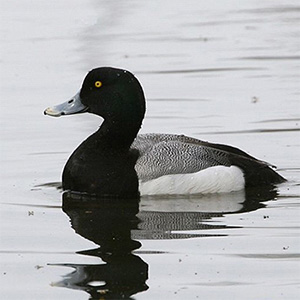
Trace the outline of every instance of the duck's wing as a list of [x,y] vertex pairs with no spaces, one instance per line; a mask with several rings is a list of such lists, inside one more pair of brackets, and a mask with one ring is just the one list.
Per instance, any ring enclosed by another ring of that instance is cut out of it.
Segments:
[[164,134],[147,134],[138,136],[132,146],[133,148],[139,149],[140,155],[136,164],[136,169],[139,179],[145,181],[157,178],[164,175],[194,173],[212,166],[222,165],[229,166],[231,165],[226,152],[222,150],[214,149],[202,145],[199,140],[189,138],[184,136]]
[[182,135],[162,134],[144,134],[138,136],[131,147],[138,149],[140,155],[136,164],[136,169],[139,179],[145,181],[157,178],[164,175],[194,173],[213,166],[228,166],[235,165],[241,168],[244,173],[246,181],[246,185],[259,185],[262,183],[277,183],[285,181],[282,177],[269,167],[267,163],[256,159],[243,151],[235,147],[219,144],[215,144],[199,140]]
[[183,135],[169,134],[164,134],[151,133],[147,134],[142,134],[138,135],[131,147],[138,148],[142,156],[146,152],[150,150],[153,146],[162,142],[180,142],[186,144],[191,144],[199,146],[202,146],[215,149],[242,156],[250,159],[255,160],[267,165],[271,165],[267,162],[259,160],[243,151],[235,147],[227,145],[221,144],[212,143]]

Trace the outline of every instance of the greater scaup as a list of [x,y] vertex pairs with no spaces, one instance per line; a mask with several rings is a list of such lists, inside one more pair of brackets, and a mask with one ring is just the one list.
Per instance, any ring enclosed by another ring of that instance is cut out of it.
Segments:
[[70,100],[62,104],[46,109],[44,113],[51,116],[59,116],[87,112],[93,113],[104,118],[104,122],[98,130],[84,141],[71,155],[65,166],[62,178],[64,190],[83,192],[91,194],[129,197],[136,196],[139,190],[142,195],[214,193],[236,191],[244,188],[274,184],[285,182],[284,178],[274,171],[268,163],[259,160],[232,146],[210,143],[182,135],[162,134],[138,134],[145,112],[145,99],[142,87],[136,77],[128,71],[109,67],[102,67],[94,69],[88,73],[79,92]]

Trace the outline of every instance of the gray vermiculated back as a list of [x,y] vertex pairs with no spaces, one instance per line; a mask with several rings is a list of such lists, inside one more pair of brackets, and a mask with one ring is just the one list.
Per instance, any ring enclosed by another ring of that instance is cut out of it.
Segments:
[[182,135],[162,134],[143,134],[137,136],[131,147],[139,150],[140,154],[136,164],[136,170],[140,180],[145,181],[157,178],[164,175],[173,174],[180,174],[193,173],[210,167],[219,165],[230,166],[231,164],[228,157],[228,154],[224,151],[207,146],[208,143]]

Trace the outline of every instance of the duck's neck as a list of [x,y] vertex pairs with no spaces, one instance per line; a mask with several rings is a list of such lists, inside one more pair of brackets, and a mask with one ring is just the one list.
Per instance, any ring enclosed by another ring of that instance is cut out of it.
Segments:
[[105,120],[102,124],[98,131],[94,133],[93,137],[94,136],[97,142],[97,146],[104,149],[124,150],[128,150],[136,137],[141,126],[142,120],[138,122],[134,122],[131,120],[122,120],[118,119],[118,120],[111,119],[109,120]]

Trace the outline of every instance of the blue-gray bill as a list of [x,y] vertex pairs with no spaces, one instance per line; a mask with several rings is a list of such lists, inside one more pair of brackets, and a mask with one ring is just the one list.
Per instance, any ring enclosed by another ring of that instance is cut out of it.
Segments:
[[74,97],[67,101],[61,104],[52,107],[48,107],[44,112],[45,115],[47,115],[55,117],[59,117],[63,115],[68,115],[82,113],[86,111],[87,111],[88,107],[81,102],[80,94],[80,90]]

